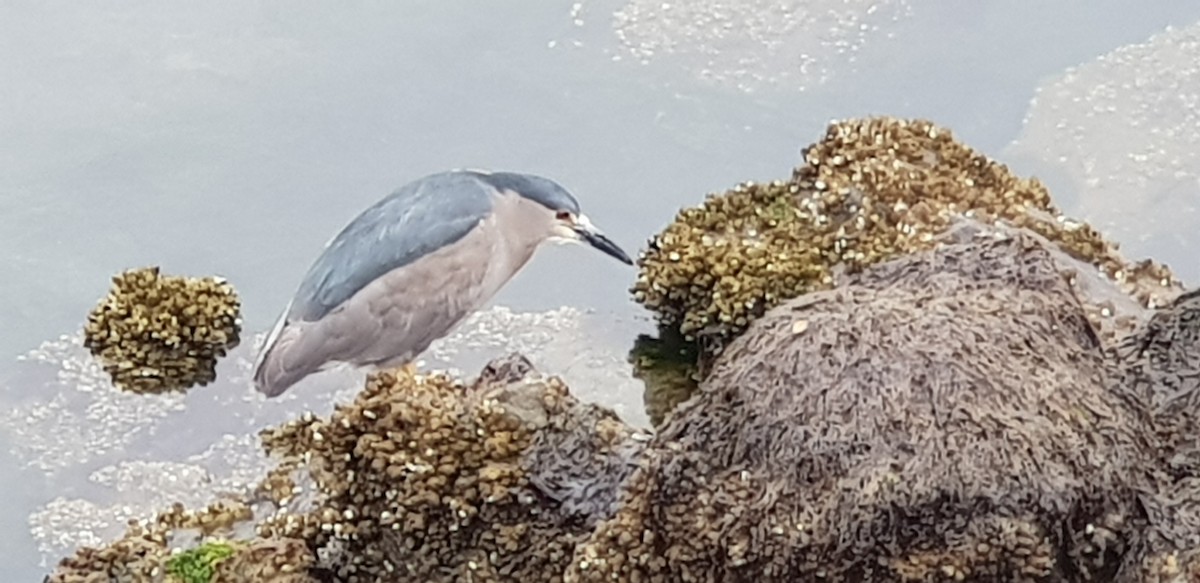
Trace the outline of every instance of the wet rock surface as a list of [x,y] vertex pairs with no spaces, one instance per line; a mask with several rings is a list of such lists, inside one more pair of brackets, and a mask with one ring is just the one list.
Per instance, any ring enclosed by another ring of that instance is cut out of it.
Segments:
[[1125,338],[1112,352],[1123,373],[1123,383],[1137,400],[1146,404],[1152,416],[1158,444],[1158,471],[1162,473],[1162,486],[1143,502],[1153,521],[1145,537],[1145,553],[1139,564],[1141,573],[1149,580],[1200,580],[1200,421],[1200,291],[1193,291],[1182,295],[1171,304],[1160,309],[1134,333]]

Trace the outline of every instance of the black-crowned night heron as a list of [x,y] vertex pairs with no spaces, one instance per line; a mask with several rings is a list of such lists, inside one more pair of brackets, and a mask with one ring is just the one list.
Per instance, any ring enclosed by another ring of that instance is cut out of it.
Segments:
[[543,242],[584,242],[630,265],[632,259],[590,222],[571,193],[551,179],[520,173],[457,170],[427,176],[403,186],[363,212],[330,241],[308,272],[260,350],[254,366],[254,382],[259,392],[275,397],[310,374],[342,364],[360,367],[387,368],[409,365],[431,345],[496,294],[520,270]]

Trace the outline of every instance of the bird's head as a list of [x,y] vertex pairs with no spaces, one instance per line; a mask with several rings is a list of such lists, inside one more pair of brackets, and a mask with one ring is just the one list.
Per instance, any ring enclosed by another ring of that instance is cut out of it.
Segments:
[[552,241],[582,243],[595,248],[629,265],[633,264],[632,259],[614,242],[600,230],[593,225],[586,215],[567,209],[557,209],[555,213],[555,223],[552,229]]
[[633,265],[632,259],[614,242],[591,222],[581,210],[578,201],[569,191],[556,182],[543,177],[527,174],[497,172],[481,174],[481,178],[500,191],[513,192],[524,198],[537,203],[534,207],[549,218],[548,240],[557,243],[573,243],[586,244],[629,265]]

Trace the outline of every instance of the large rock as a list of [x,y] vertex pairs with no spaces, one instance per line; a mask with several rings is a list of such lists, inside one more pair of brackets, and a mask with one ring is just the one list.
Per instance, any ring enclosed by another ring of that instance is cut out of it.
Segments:
[[1042,238],[982,233],[970,241],[882,263],[848,279],[843,286],[802,296],[766,313],[726,349],[698,395],[683,405],[653,442],[627,487],[621,508],[578,551],[568,581],[763,581],[1112,580],[1138,542],[1146,519],[1139,496],[1148,489],[1156,452],[1147,407],[1121,388],[1084,309]]

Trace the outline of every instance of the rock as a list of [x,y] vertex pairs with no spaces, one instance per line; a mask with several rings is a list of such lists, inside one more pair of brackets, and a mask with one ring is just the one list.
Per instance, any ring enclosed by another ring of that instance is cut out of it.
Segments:
[[1200,289],[1182,295],[1169,305],[1157,309],[1149,319],[1111,351],[1123,374],[1122,386],[1127,387],[1133,397],[1148,407],[1153,416],[1160,486],[1142,499],[1150,522],[1140,554],[1130,560],[1126,581],[1200,581]]
[[282,465],[263,482],[261,499],[228,503],[193,513],[177,506],[108,546],[82,549],[61,563],[49,581],[161,581],[170,553],[228,541],[235,553],[216,564],[218,581],[330,582],[401,581],[554,582],[645,581],[1056,581],[1183,582],[1200,575],[1200,490],[1192,399],[1195,389],[1200,292],[1145,313],[1123,338],[1106,342],[1086,310],[1109,283],[1099,277],[1085,285],[1061,250],[1039,235],[1019,229],[962,220],[942,235],[932,250],[880,263],[844,278],[838,287],[798,297],[768,312],[729,346],[695,394],[668,417],[657,436],[628,428],[610,410],[578,402],[559,378],[544,376],[519,354],[490,362],[473,382],[395,370],[373,374],[355,400],[323,418],[309,414],[262,434]]
[[578,403],[558,378],[542,378],[524,358],[515,356],[488,364],[479,380],[469,386],[444,375],[412,376],[396,370],[371,375],[366,388],[350,406],[339,406],[330,419],[301,419],[263,434],[268,448],[313,476],[321,491],[315,506],[301,514],[285,514],[259,525],[260,536],[304,539],[323,556],[321,567],[344,581],[374,581],[376,577],[426,581],[548,581],[547,574],[562,572],[575,547],[597,521],[613,513],[618,487],[630,471],[645,442],[608,409]]
[[1138,495],[1154,485],[1147,478],[1156,456],[1146,407],[1115,385],[1118,377],[1082,307],[1042,239],[1018,236],[983,236],[866,268],[835,289],[810,293],[769,311],[727,347],[696,397],[683,404],[651,444],[626,489],[620,508],[577,551],[567,581],[760,581],[1111,580],[1139,539],[1144,519]]

